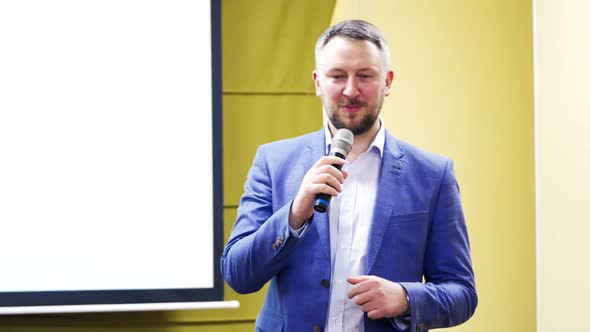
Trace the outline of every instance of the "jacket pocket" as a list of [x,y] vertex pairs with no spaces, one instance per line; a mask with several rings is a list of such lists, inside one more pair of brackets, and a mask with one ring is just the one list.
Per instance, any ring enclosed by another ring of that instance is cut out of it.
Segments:
[[276,316],[265,311],[261,311],[256,320],[256,332],[279,332],[283,331],[284,322],[283,322],[282,318]]
[[398,215],[394,215],[390,217],[389,222],[390,224],[409,223],[419,222],[423,223],[427,223],[428,221],[428,212],[426,211],[419,211],[421,212],[416,212]]

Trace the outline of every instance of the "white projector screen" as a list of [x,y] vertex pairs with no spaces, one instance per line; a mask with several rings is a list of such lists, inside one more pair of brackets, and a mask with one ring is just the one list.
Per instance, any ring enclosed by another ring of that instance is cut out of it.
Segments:
[[170,0],[6,0],[0,2],[0,280],[0,309],[17,307],[221,301],[223,296],[218,264],[222,241],[220,10],[218,1]]

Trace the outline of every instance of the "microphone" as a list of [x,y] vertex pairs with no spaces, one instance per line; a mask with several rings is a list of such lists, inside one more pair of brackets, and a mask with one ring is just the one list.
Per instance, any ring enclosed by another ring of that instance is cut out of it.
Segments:
[[[352,147],[354,134],[350,130],[343,128],[337,131],[334,136],[331,142],[331,147],[329,155],[338,157],[345,160]],[[332,196],[327,194],[317,194],[314,204],[314,210],[320,213],[323,213],[327,211]],[[341,171],[342,165],[331,165]]]

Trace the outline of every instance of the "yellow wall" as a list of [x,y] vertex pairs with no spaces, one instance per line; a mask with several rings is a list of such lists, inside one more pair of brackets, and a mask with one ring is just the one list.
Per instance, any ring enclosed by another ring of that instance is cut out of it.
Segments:
[[538,265],[538,310],[540,332],[554,332],[589,329],[586,319],[589,312],[590,284],[586,279],[590,272],[590,246],[588,240],[590,232],[590,218],[587,211],[590,206],[590,85],[590,3],[585,0],[535,0],[535,72],[537,199]]
[[420,0],[414,1],[392,0],[338,0],[333,21],[358,17],[371,21],[383,30],[391,47],[391,65],[395,75],[391,96],[387,98],[382,112],[386,126],[395,136],[454,159],[471,240],[473,260],[480,303],[474,317],[465,324],[448,331],[531,332],[536,330],[535,299],[535,281],[534,148],[532,6],[531,0],[456,0],[442,1]]

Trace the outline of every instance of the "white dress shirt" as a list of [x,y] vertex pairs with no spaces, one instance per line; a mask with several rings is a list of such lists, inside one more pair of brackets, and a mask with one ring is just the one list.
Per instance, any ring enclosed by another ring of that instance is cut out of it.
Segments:
[[[385,140],[383,121],[380,119],[381,127],[367,151],[363,153],[351,164],[347,161],[342,168],[350,173],[343,185],[343,189],[339,196],[332,198],[329,208],[331,263],[332,270],[329,307],[325,331],[330,332],[341,332],[345,331],[364,332],[363,310],[354,301],[348,298],[347,294],[352,286],[346,281],[346,277],[366,274],[366,255],[377,189],[378,180]],[[326,143],[326,151],[329,151],[332,136],[327,126],[325,126]]]

